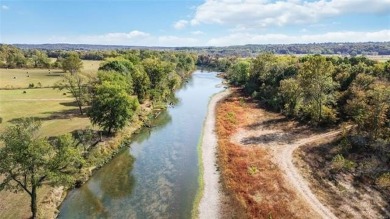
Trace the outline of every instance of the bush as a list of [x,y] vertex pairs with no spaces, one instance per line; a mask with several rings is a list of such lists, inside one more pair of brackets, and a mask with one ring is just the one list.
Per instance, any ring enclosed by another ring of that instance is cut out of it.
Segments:
[[378,177],[376,181],[377,185],[379,185],[381,187],[386,188],[390,187],[390,172],[388,172],[383,174],[379,177]]
[[356,164],[352,161],[344,158],[345,157],[341,154],[337,154],[332,160],[332,161],[331,165],[333,170],[339,171],[344,170],[350,170],[354,168],[355,168]]

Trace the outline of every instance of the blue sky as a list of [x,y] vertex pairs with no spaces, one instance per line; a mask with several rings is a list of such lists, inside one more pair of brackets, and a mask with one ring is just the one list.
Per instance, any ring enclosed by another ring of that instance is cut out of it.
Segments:
[[390,0],[257,0],[108,0],[62,0],[58,1],[50,0],[0,0],[0,43],[72,43],[149,46],[222,46],[233,45],[330,42],[390,41]]

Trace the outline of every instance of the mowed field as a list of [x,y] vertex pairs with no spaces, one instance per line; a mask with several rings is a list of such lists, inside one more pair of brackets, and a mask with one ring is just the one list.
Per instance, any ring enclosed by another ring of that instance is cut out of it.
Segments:
[[[0,69],[0,116],[3,120],[0,126],[0,131],[10,124],[23,117],[34,117],[42,120],[41,136],[54,136],[67,133],[77,129],[84,128],[91,125],[88,118],[80,115],[77,107],[74,103],[73,97],[68,94],[63,94],[67,91],[61,91],[51,88],[56,82],[60,80],[64,74],[62,70],[34,69]],[[83,61],[83,67],[82,72],[96,74],[101,61]],[[33,82],[36,87],[39,81],[43,88],[28,89],[28,85]]]
[[[42,121],[42,126],[40,136],[44,137],[61,135],[78,129],[82,129],[91,126],[89,119],[85,116],[80,116],[78,108],[74,103],[73,97],[68,94],[64,95],[65,91],[61,91],[51,88],[57,81],[61,80],[63,74],[63,70],[33,69],[0,69],[0,116],[2,119],[0,126],[0,132],[6,127],[22,117],[34,117]],[[30,218],[29,196],[23,192],[15,193],[3,190],[0,194],[0,218]],[[101,61],[83,61],[83,67],[82,72],[96,74]],[[39,189],[38,194],[39,204],[52,188],[45,186]],[[33,82],[36,87],[39,81],[43,87],[50,87],[48,88],[40,88],[28,89],[28,85]]]
[[[49,87],[54,85],[57,81],[61,79],[62,75],[64,74],[63,70],[59,69],[8,69],[0,68],[0,89],[28,88],[29,84],[33,83],[35,87],[39,87],[38,84],[40,83],[42,87]],[[100,65],[100,61],[91,61],[83,60],[83,67],[82,72],[91,74],[96,73]]]

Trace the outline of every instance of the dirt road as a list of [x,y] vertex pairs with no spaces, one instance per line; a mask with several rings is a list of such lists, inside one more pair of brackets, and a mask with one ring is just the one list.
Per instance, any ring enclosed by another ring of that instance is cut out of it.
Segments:
[[309,187],[308,184],[300,174],[298,170],[294,165],[292,161],[293,159],[293,153],[295,149],[306,144],[317,141],[327,138],[331,138],[337,136],[341,131],[333,131],[322,134],[317,135],[304,139],[298,141],[292,144],[286,145],[281,145],[275,148],[273,155],[276,162],[285,174],[287,181],[291,183],[295,188],[298,193],[311,205],[312,209],[316,211],[323,218],[337,218],[331,211],[322,204],[312,192]]
[[281,129],[272,129],[262,125],[249,129],[240,129],[236,135],[232,137],[232,141],[239,144],[257,146],[266,148],[271,154],[275,163],[283,173],[286,182],[296,191],[297,195],[309,205],[317,214],[323,218],[337,218],[331,211],[320,202],[310,189],[307,182],[306,182],[292,162],[294,150],[303,145],[320,140],[333,138],[340,134],[340,131],[334,131],[318,134],[313,134],[308,137],[302,138],[297,138],[295,134],[287,132]]

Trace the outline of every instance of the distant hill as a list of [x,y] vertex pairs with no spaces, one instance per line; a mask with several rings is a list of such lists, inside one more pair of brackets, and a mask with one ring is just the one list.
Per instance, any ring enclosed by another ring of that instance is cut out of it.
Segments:
[[390,55],[390,42],[363,42],[361,43],[321,43],[299,44],[277,44],[255,45],[230,46],[222,47],[157,47],[135,46],[105,45],[73,44],[14,44],[17,48],[26,49],[59,50],[82,50],[86,51],[97,50],[117,50],[138,49],[161,50],[172,50],[194,52],[201,53],[224,56],[238,55],[241,56],[253,56],[263,52],[271,52],[277,54],[329,54],[352,55]]
[[[12,45],[21,49],[32,49],[53,50],[84,50],[88,51],[93,50],[113,50],[134,49],[144,49],[159,50],[163,50],[167,48],[161,47],[155,47],[137,46],[133,46],[111,45],[103,45],[81,44],[64,44],[60,43],[62,44],[14,44]],[[172,50],[175,48],[169,48]]]

